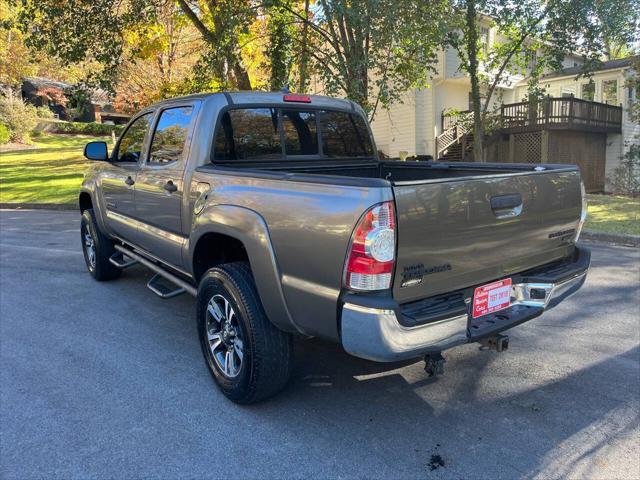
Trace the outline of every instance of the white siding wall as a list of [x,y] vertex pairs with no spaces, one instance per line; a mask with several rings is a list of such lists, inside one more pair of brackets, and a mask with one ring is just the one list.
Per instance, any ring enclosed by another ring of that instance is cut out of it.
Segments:
[[424,89],[416,91],[415,126],[416,131],[415,146],[416,154],[421,155],[434,155],[434,120],[433,97],[433,89]]
[[383,109],[378,112],[371,126],[378,149],[393,157],[398,157],[400,151],[405,151],[410,155],[416,155],[416,91],[410,91],[404,97],[403,103],[396,103],[390,106],[388,110]]
[[441,115],[443,110],[448,109],[454,109],[464,111],[469,109],[469,86],[463,83],[453,82],[444,82],[433,88],[433,97],[435,134],[441,134]]
[[445,78],[460,78],[466,75],[460,71],[460,59],[456,51],[451,47],[446,47],[444,54],[445,69]]

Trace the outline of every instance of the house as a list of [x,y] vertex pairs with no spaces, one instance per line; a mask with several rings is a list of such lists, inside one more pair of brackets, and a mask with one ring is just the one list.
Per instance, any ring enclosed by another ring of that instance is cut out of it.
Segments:
[[59,119],[67,120],[66,103],[67,103],[64,91],[72,86],[70,84],[41,77],[23,78],[21,89],[22,100],[37,107],[47,106]]
[[[60,120],[71,120],[68,105],[68,92],[73,88],[72,84],[57,81],[42,77],[23,78],[21,89],[22,100],[37,107],[47,106]],[[75,121],[120,124],[126,124],[131,115],[115,112],[111,104],[111,96],[104,90],[96,88],[90,90],[89,100],[76,118]]]
[[[501,111],[502,128],[487,140],[486,161],[547,163],[574,163],[579,165],[589,191],[607,191],[606,179],[620,162],[620,158],[631,142],[638,142],[639,126],[631,123],[624,109],[635,100],[636,92],[625,87],[627,77],[632,73],[632,63],[640,57],[605,62],[588,78],[576,78],[580,74],[582,60],[578,55],[567,54],[563,61],[563,69],[543,76],[540,82],[550,97],[535,106],[523,101],[527,91],[527,76],[511,74],[499,86],[494,105]],[[452,116],[448,112],[455,111],[464,116],[470,109],[470,79],[460,68],[460,60],[454,49],[448,47],[440,52],[435,73],[430,82],[430,88],[408,91],[400,103],[393,104],[389,109],[378,112],[371,126],[379,150],[391,157],[426,155],[451,161],[470,160],[472,155],[472,136],[463,126],[459,116]],[[485,45],[493,42],[497,34],[496,28],[482,28],[481,33]]]

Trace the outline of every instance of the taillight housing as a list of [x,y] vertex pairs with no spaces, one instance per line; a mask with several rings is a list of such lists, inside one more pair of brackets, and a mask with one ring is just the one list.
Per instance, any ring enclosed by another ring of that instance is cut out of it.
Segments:
[[574,242],[577,242],[579,238],[585,222],[587,218],[587,214],[588,206],[587,201],[586,190],[584,184],[581,179],[580,183],[581,193],[581,213],[576,229],[575,237],[574,238]]
[[389,201],[375,205],[366,211],[359,221],[353,233],[345,268],[345,287],[355,290],[370,291],[390,289],[395,264],[396,222],[393,202]]

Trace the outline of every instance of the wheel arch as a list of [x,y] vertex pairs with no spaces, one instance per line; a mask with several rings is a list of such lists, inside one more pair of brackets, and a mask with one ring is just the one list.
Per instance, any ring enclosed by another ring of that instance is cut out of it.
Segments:
[[187,253],[192,275],[197,282],[205,271],[221,263],[237,261],[248,261],[263,308],[271,322],[283,331],[304,333],[295,323],[290,315],[282,289],[281,278],[274,251],[265,221],[257,212],[243,207],[228,205],[212,205],[204,209],[195,219]]
[[79,193],[78,202],[79,208],[81,213],[90,208],[93,208],[93,201],[90,193],[86,191],[82,191]]

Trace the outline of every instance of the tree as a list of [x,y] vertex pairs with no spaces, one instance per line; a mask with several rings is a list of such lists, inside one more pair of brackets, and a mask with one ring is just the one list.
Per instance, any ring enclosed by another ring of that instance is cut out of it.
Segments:
[[20,10],[18,6],[5,0],[0,0],[0,84],[8,87],[13,90],[17,90],[25,77],[43,76],[72,83],[78,81],[84,74],[89,65],[82,63],[71,65],[64,65],[56,59],[35,50],[26,44],[24,34],[18,27],[18,20],[20,16]]
[[[606,17],[606,22],[599,19],[597,12],[604,16],[603,4],[619,3],[624,0],[518,0],[461,0],[452,2],[454,23],[455,27],[448,33],[448,44],[455,49],[461,60],[460,69],[470,76],[474,142],[473,149],[475,161],[483,161],[483,144],[487,125],[490,121],[496,93],[503,87],[510,85],[512,75],[517,74],[530,76],[530,87],[535,91],[538,77],[546,71],[561,68],[561,62],[566,52],[577,52],[583,59],[583,74],[588,74],[599,63],[605,52],[604,30],[615,31],[617,26],[624,30],[629,19],[628,15]],[[491,43],[488,34],[491,27],[496,27],[498,37]]]
[[632,55],[631,45],[640,41],[640,3],[636,0],[593,0],[593,21],[602,36],[603,55],[605,60],[611,60]]
[[434,71],[440,42],[448,28],[446,1],[436,0],[427,2],[420,0],[371,0],[363,1],[341,0],[318,0],[311,11],[306,1],[303,8],[293,8],[287,3],[281,0],[277,4],[291,13],[302,26],[302,42],[298,44],[300,80],[301,86],[307,82],[307,63],[322,83],[325,93],[332,95],[344,95],[363,106],[373,118],[379,106],[387,106],[392,102],[400,99],[407,90],[427,86],[430,74]]
[[[129,0],[125,2],[118,0],[21,0],[19,24],[26,37],[28,45],[68,63],[75,63],[88,60],[94,61],[101,68],[94,71],[93,79],[105,87],[112,89],[117,79],[120,66],[129,58],[126,37],[130,32],[142,31],[157,22],[158,17],[166,6],[173,7],[173,0]],[[177,4],[187,21],[191,23],[206,46],[203,59],[215,64],[215,71],[222,85],[242,89],[251,89],[251,83],[247,71],[242,62],[240,51],[242,36],[255,17],[257,7],[248,0],[177,0]]]

